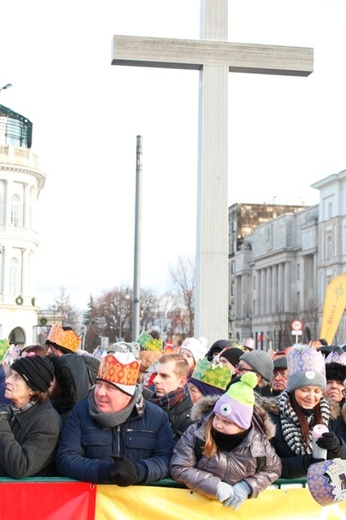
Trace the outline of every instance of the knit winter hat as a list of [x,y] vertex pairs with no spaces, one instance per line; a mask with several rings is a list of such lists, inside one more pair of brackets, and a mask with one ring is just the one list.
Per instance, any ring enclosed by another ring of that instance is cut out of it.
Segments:
[[251,424],[255,399],[253,390],[257,384],[257,379],[256,374],[252,372],[248,372],[241,377],[239,382],[232,384],[229,389],[215,404],[213,411],[218,414],[224,419],[237,425],[245,430],[249,428]]
[[117,353],[108,354],[101,358],[98,372],[96,380],[102,380],[112,384],[117,387],[125,393],[130,395],[134,395],[139,372],[139,363],[131,353],[115,352]]
[[274,366],[273,361],[269,354],[265,351],[261,350],[252,350],[251,352],[247,352],[243,354],[240,358],[240,360],[244,360],[247,363],[268,382],[272,380],[273,374],[273,370]]
[[286,391],[291,392],[301,387],[308,386],[315,386],[320,387],[324,391],[326,386],[325,365],[325,359],[321,352],[319,352],[313,347],[306,345],[294,345],[287,354],[288,376]]
[[238,363],[242,355],[244,355],[244,351],[242,349],[234,347],[233,347],[225,349],[219,357],[221,358],[222,357],[227,359],[235,368]]
[[189,381],[190,382],[199,388],[198,382],[209,385],[211,393],[207,395],[213,395],[212,392],[213,388],[216,389],[220,389],[224,393],[228,384],[230,380],[231,376],[230,372],[226,366],[216,365],[208,361],[206,357],[198,361]]
[[203,358],[207,353],[207,342],[206,338],[201,337],[198,341],[198,339],[191,337],[193,338],[186,338],[183,342],[181,346],[181,349],[185,349],[191,352],[192,356],[197,364],[197,361]]
[[51,344],[58,348],[62,347],[62,348],[73,352],[77,351],[79,345],[82,339],[71,329],[65,330],[62,326],[58,324],[54,324],[51,328],[45,344]]
[[29,387],[36,391],[47,392],[54,377],[54,367],[50,360],[41,356],[33,356],[31,357],[17,358],[11,366],[11,370],[16,371],[25,381]]

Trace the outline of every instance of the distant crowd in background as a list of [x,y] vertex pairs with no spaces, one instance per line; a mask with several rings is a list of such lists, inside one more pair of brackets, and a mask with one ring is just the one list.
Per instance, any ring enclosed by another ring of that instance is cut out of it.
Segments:
[[254,498],[279,478],[291,479],[306,477],[309,467],[324,460],[314,449],[314,428],[323,426],[323,432],[315,442],[327,459],[346,458],[346,346],[328,345],[323,339],[290,346],[283,351],[257,350],[253,338],[244,338],[240,346],[227,339],[219,339],[208,345],[207,339],[190,337],[173,344],[163,342],[157,330],[143,331],[135,342],[117,342],[103,350],[99,347],[91,354],[80,349],[81,339],[72,328],[52,325],[45,345],[30,345],[21,349],[5,340],[0,341],[0,475],[15,478],[53,476],[59,475],[90,482],[114,484],[120,486],[143,485],[169,477],[235,510],[248,498]]

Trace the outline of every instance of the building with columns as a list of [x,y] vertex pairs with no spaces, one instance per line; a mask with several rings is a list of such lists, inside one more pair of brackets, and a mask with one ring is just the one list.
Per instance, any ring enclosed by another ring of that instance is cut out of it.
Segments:
[[[301,341],[319,338],[325,291],[329,281],[339,274],[346,273],[346,170],[318,181],[312,187],[320,190],[320,203],[310,207],[300,207],[298,211],[291,207],[283,207],[280,215],[252,227],[243,237],[229,255],[229,302],[231,311],[232,327],[232,338],[240,340],[244,337],[253,337],[258,348],[269,348],[282,349],[293,343],[297,338],[292,337],[291,322],[299,318],[304,325]],[[346,344],[346,319],[344,313],[335,341],[340,345]],[[232,238],[231,234],[234,227],[234,205],[229,208],[230,230],[230,243]]]
[[39,244],[37,230],[37,201],[41,190],[45,185],[46,176],[39,168],[38,156],[31,151],[32,139],[32,124],[28,119],[0,104],[0,335],[1,339],[9,338],[11,342],[20,346],[27,345],[33,342],[36,335],[37,317],[38,311],[35,300],[35,286],[36,274],[35,269],[37,248]]

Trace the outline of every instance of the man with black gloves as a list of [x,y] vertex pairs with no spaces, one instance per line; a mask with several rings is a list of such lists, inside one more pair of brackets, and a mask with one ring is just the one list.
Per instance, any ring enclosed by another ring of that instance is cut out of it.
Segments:
[[127,486],[135,484],[145,484],[165,478],[169,475],[169,463],[174,444],[173,435],[166,412],[152,403],[144,400],[141,385],[137,384],[139,363],[131,353],[122,353],[116,352],[101,359],[95,387],[91,389],[89,396],[75,407],[67,419],[59,444],[56,462],[58,472],[63,476],[96,483],[113,483],[119,486]]

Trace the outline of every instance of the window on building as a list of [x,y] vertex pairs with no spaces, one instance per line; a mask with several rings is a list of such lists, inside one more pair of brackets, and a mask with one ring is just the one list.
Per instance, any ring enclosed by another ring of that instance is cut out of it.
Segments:
[[234,274],[235,272],[235,263],[233,260],[231,263],[231,274]]
[[326,243],[327,249],[326,253],[327,259],[331,259],[333,255],[333,249],[332,236],[328,235],[330,236],[327,236],[327,240]]
[[232,282],[231,285],[231,296],[234,296],[235,294],[235,282]]
[[10,263],[10,294],[13,296],[18,296],[19,292],[19,262],[17,258],[11,258]]
[[21,224],[21,202],[20,197],[16,194],[12,196],[11,201],[11,225],[16,226],[20,226]]
[[299,282],[300,278],[300,265],[298,262],[297,267],[297,279]]
[[332,218],[332,202],[328,202],[327,209],[327,215],[329,219]]
[[253,276],[253,290],[256,290],[256,278],[257,277]]

